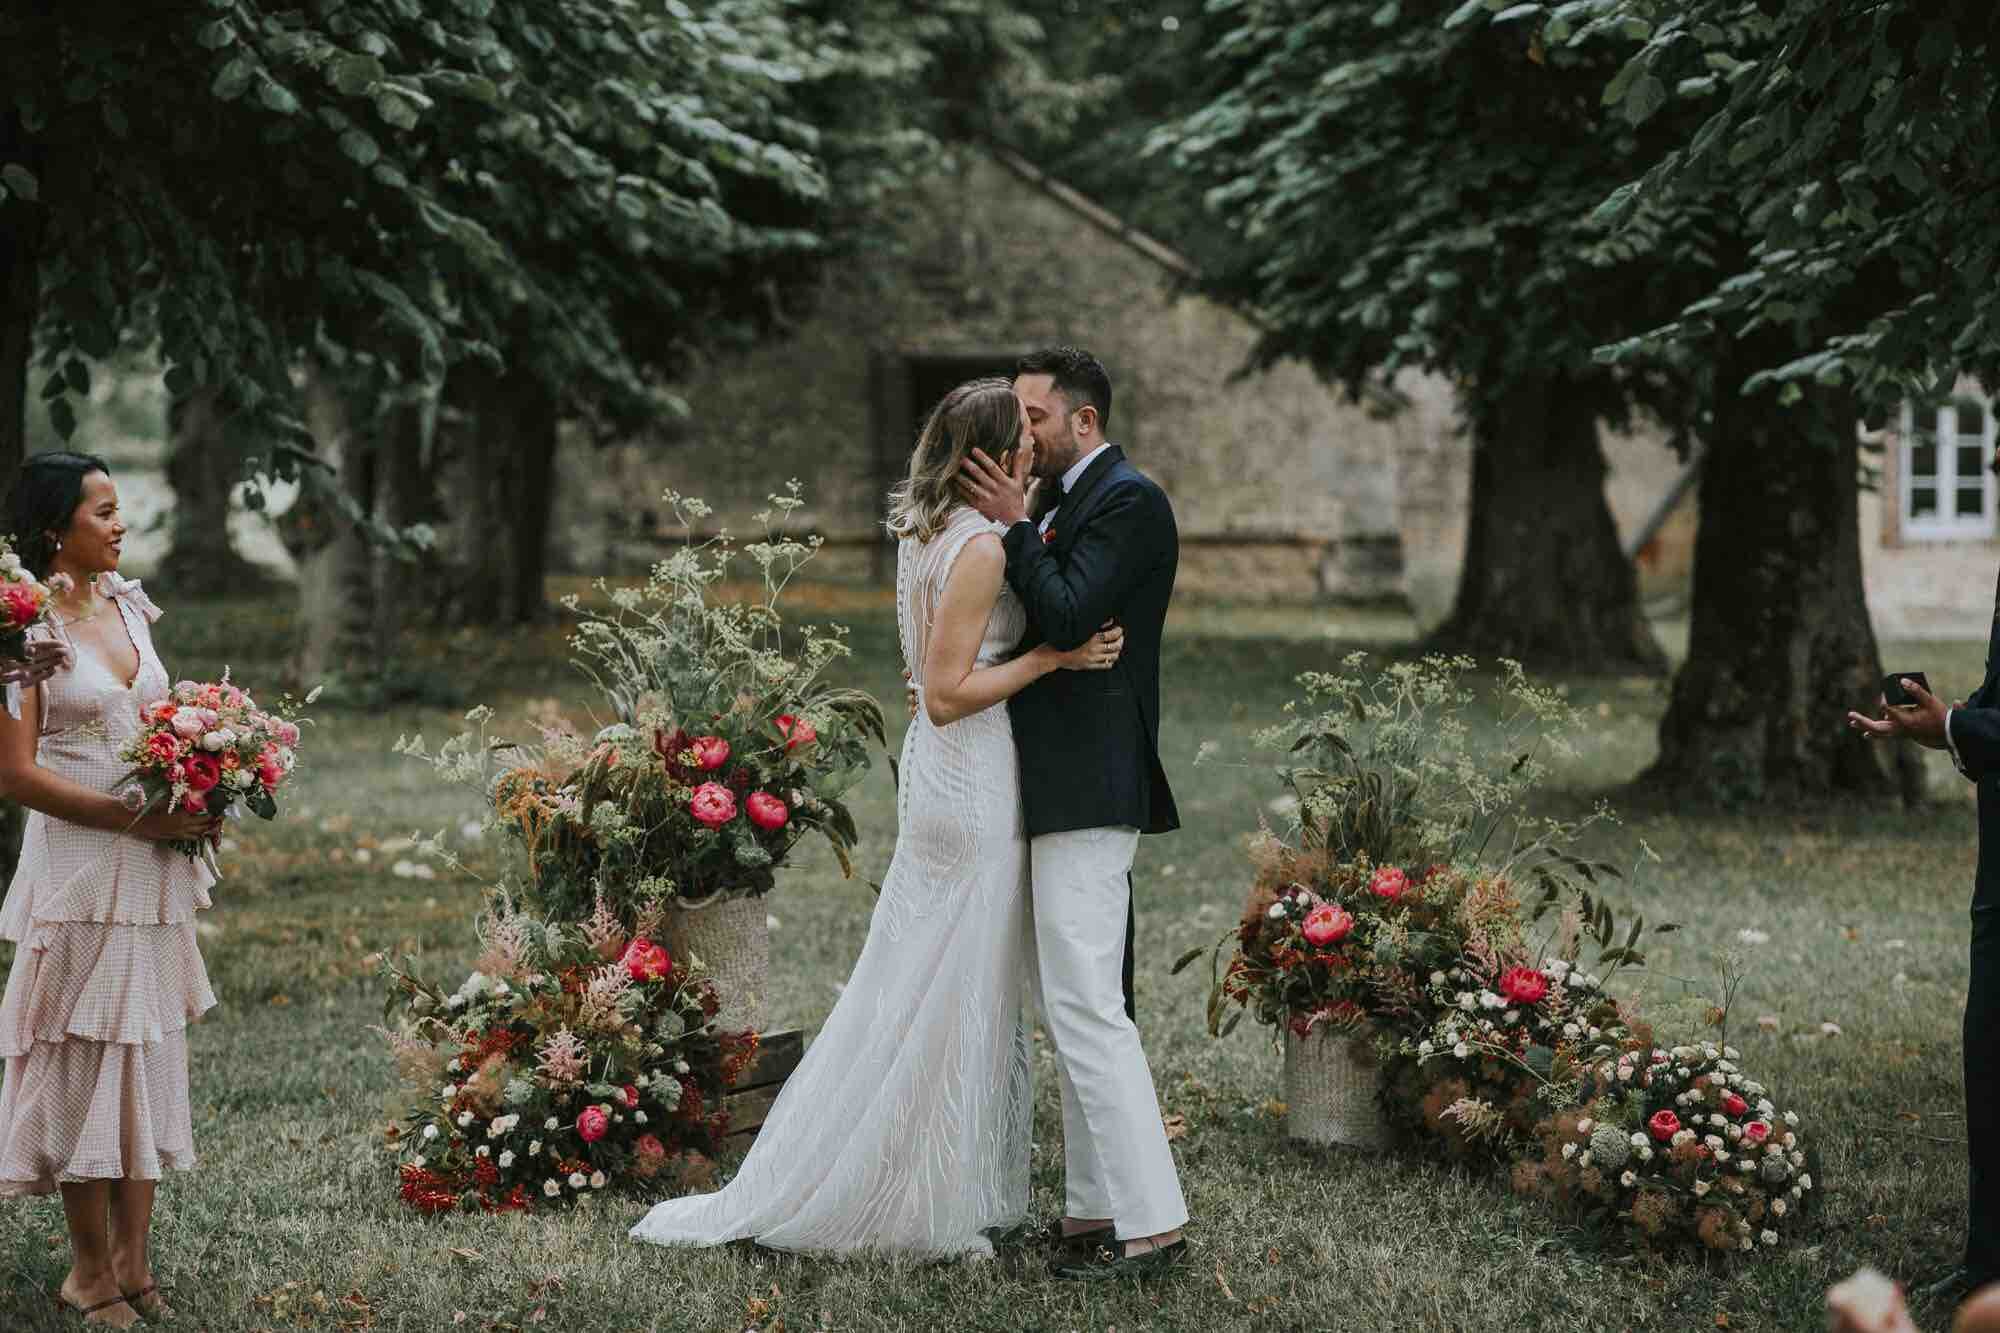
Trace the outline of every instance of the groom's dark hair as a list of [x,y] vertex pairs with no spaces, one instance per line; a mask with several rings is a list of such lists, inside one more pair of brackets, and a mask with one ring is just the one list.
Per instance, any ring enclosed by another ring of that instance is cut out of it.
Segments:
[[1088,351],[1069,345],[1057,345],[1032,352],[1020,358],[1016,365],[1016,375],[1043,374],[1051,376],[1054,388],[1062,393],[1072,413],[1088,404],[1096,409],[1100,432],[1108,427],[1112,404],[1112,385],[1102,364]]

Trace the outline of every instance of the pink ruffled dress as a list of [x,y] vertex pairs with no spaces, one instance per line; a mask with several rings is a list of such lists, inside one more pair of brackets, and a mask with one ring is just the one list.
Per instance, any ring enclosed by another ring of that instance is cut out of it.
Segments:
[[[30,813],[17,871],[0,908],[0,937],[17,945],[0,1008],[0,1197],[53,1192],[59,1183],[119,1178],[150,1179],[194,1165],[185,1027],[216,1003],[196,941],[195,913],[209,906],[210,869],[158,843]],[[100,582],[139,653],[139,673],[130,684],[100,660],[84,655],[42,685],[38,764],[86,787],[109,791],[129,769],[116,755],[140,727],[140,709],[167,696],[170,681],[152,645],[149,625],[160,613],[135,582],[106,574]]]

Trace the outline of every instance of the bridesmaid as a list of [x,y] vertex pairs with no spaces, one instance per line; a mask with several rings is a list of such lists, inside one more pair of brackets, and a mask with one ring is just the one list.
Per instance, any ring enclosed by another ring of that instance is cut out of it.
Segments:
[[153,648],[149,625],[160,613],[137,585],[116,575],[125,529],[109,469],[101,459],[66,452],[28,458],[14,486],[8,521],[25,564],[40,575],[67,573],[74,587],[56,600],[55,627],[31,632],[68,649],[71,666],[21,691],[19,720],[0,710],[0,793],[30,810],[19,865],[0,910],[0,936],[17,945],[0,1010],[0,1197],[62,1192],[72,1263],[57,1300],[88,1323],[122,1327],[169,1313],[150,1270],[148,1242],[155,1187],[165,1171],[194,1165],[185,1028],[214,1002],[195,938],[195,911],[208,907],[211,872],[163,843],[213,832],[215,821],[186,811],[134,814],[112,790],[127,769],[116,753],[140,727],[139,709],[166,696],[170,681]]

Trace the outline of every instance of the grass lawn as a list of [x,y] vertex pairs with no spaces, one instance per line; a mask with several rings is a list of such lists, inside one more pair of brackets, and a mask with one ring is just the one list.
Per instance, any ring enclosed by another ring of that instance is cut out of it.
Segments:
[[[586,718],[587,692],[565,669],[561,631],[423,639],[399,667],[428,702],[322,712],[286,818],[241,830],[201,936],[221,1004],[192,1034],[199,1169],[163,1186],[155,1263],[189,1326],[207,1329],[777,1329],[1657,1328],[1818,1329],[1823,1287],[1864,1261],[1915,1280],[1956,1257],[1965,1199],[1958,1041],[1975,834],[1970,789],[1932,756],[1934,804],[1920,813],[1762,810],[1720,816],[1636,808],[1603,849],[1627,863],[1643,836],[1666,860],[1617,893],[1619,904],[1686,927],[1660,939],[1640,980],[1655,1016],[1714,989],[1720,952],[1741,948],[1751,967],[1728,1039],[1821,1148],[1822,1209],[1804,1240],[1748,1268],[1602,1253],[1496,1181],[1409,1158],[1290,1147],[1274,1114],[1279,1062],[1260,1028],[1212,1042],[1201,1027],[1206,977],[1169,977],[1170,960],[1234,920],[1246,878],[1239,843],[1276,789],[1263,766],[1190,765],[1204,739],[1247,758],[1245,738],[1291,695],[1290,678],[1393,624],[1322,627],[1299,616],[1192,608],[1169,631],[1165,741],[1186,828],[1143,845],[1138,870],[1141,1022],[1164,1110],[1187,1118],[1176,1148],[1191,1209],[1194,1261],[1172,1280],[1140,1290],[1056,1284],[1035,1251],[953,1266],[823,1262],[750,1251],[665,1251],[624,1241],[645,1202],[610,1196],[549,1219],[419,1218],[399,1204],[378,1138],[391,1081],[387,1055],[366,1029],[381,1005],[363,956],[419,948],[457,969],[469,959],[477,886],[441,872],[431,881],[391,873],[412,830],[458,830],[475,813],[468,795],[434,788],[429,769],[388,754],[399,732],[446,733],[465,705],[489,701],[510,721],[543,707]],[[868,839],[854,881],[815,855],[773,897],[773,1022],[816,1026],[859,950],[894,828],[891,784],[885,764],[868,777],[856,810]],[[283,605],[182,606],[159,625],[163,654],[178,674],[215,673],[229,660],[252,689],[278,670],[292,626]],[[1660,682],[1580,679],[1569,685],[1596,725],[1557,802],[1626,784],[1647,762],[1664,696]],[[0,1329],[57,1328],[48,1299],[66,1264],[58,1204],[8,1204],[0,1234]],[[892,619],[862,598],[852,610],[855,682],[893,700],[900,689]],[[1052,1057],[1041,1054],[1033,1208],[1043,1218],[1059,1211],[1061,1159]],[[1960,695],[1977,682],[1977,645],[1893,643],[1884,652]],[[494,868],[500,849],[465,844],[469,860]]]

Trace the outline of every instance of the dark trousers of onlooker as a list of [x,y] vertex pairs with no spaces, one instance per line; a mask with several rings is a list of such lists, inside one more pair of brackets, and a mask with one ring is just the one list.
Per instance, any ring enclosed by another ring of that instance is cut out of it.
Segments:
[[1968,1275],[1979,1284],[2000,1278],[2000,901],[1985,901],[1985,895],[1978,895],[1972,909],[1970,972],[1963,1035],[1963,1058],[1970,1171],[1968,1229],[1965,1264]]

